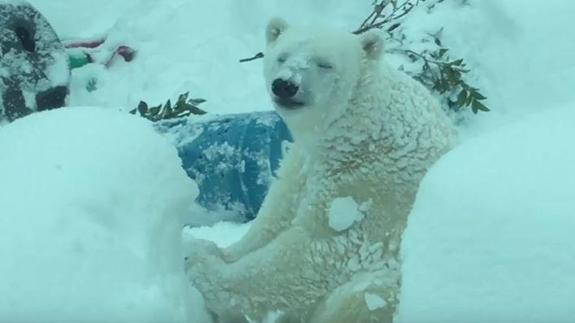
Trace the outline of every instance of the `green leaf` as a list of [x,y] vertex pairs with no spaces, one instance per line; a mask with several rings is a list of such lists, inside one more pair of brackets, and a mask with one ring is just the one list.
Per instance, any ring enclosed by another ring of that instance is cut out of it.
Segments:
[[185,103],[187,100],[189,93],[190,92],[185,92],[187,93],[184,93],[179,96],[177,101],[176,104],[177,105],[181,103]]
[[154,116],[158,114],[160,112],[161,108],[160,106],[156,106],[158,107],[153,107],[149,109],[149,114]]
[[148,106],[146,102],[142,101],[140,101],[137,107],[137,109],[141,115],[145,114],[148,110]]
[[473,96],[470,94],[469,94],[465,102],[465,106],[470,106],[472,104],[473,100]]
[[395,23],[397,24],[394,24],[386,30],[388,31],[386,32],[390,32],[396,29],[402,24],[398,23]]
[[487,98],[480,93],[481,92],[476,91],[474,93],[473,91],[474,98],[477,100],[484,100]]
[[472,110],[475,114],[476,113],[479,111],[483,111],[486,112],[491,110],[489,109],[479,101],[477,100],[473,100],[472,106]]
[[446,68],[444,68],[443,72],[447,79],[448,85],[449,87],[453,87],[458,85],[461,81],[461,75],[458,71],[451,68],[447,64]]
[[439,51],[438,56],[440,58],[442,58],[448,51],[449,50],[445,48],[441,48]]
[[461,66],[463,62],[463,59],[458,59],[456,60],[455,60],[449,63],[450,65]]
[[192,113],[196,115],[203,115],[207,113],[207,112],[195,106],[191,106],[190,111]]
[[199,98],[197,99],[191,99],[190,98],[189,103],[193,105],[198,105],[207,101],[204,99]]
[[457,100],[455,103],[458,108],[462,108],[465,104],[468,94],[466,90],[462,89],[459,93]]

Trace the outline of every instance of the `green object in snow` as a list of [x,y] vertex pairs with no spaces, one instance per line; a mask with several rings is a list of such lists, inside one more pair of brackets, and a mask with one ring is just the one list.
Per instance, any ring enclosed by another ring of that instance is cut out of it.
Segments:
[[85,53],[81,51],[69,51],[68,53],[68,57],[69,65],[71,69],[79,68],[86,65],[91,62],[89,56]]

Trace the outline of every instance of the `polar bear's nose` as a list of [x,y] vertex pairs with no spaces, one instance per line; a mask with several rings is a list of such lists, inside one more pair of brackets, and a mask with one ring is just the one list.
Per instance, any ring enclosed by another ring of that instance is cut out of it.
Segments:
[[277,78],[279,79],[275,79],[272,83],[272,90],[273,94],[280,98],[284,99],[288,99],[294,97],[298,90],[299,89],[297,85],[290,81],[281,79],[282,78]]

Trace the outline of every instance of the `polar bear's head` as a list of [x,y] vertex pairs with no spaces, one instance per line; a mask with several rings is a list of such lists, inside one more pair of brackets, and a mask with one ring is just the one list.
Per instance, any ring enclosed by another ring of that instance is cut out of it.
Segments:
[[321,130],[334,115],[342,114],[352,96],[366,63],[378,60],[382,49],[382,40],[376,33],[369,33],[358,36],[350,33],[313,27],[291,27],[283,20],[276,18],[269,22],[266,32],[267,48],[264,60],[264,70],[266,85],[276,109],[287,123],[296,139],[300,133]]

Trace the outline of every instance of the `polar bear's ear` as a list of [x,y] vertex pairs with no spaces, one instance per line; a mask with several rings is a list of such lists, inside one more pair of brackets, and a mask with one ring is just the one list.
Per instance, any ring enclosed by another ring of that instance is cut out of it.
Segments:
[[379,33],[373,31],[369,31],[359,36],[362,48],[366,54],[367,57],[371,59],[378,59],[381,55],[383,51],[383,41]]
[[276,17],[277,18],[272,18],[269,22],[266,29],[266,38],[267,44],[273,43],[288,27],[288,23],[284,20]]

